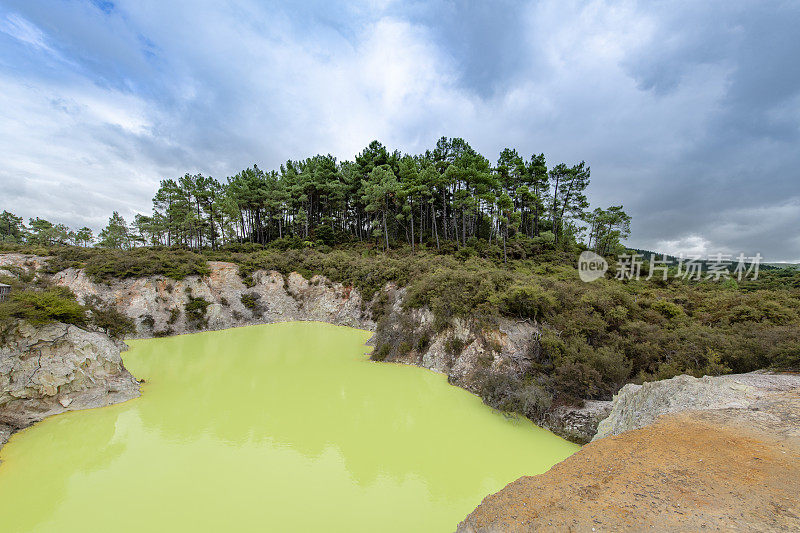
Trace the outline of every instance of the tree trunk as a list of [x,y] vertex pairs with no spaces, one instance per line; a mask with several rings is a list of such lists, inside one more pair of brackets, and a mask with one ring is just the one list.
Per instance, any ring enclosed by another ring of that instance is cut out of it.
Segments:
[[423,236],[423,226],[424,216],[423,212],[424,206],[424,202],[420,202],[420,215],[419,220],[420,218],[419,239],[419,243],[420,247],[422,246]]
[[435,209],[434,210],[432,203],[431,206],[431,213],[433,229],[436,238],[436,242],[437,250],[439,250],[440,246],[438,230],[436,222]]
[[385,243],[385,249],[387,252],[389,248],[388,235],[387,225],[386,218],[386,209],[384,209],[382,215],[383,213],[382,219],[383,217],[383,223]]
[[411,207],[410,211],[411,221],[410,225],[411,227],[411,237],[412,253],[414,253],[415,249],[414,216],[413,201],[411,201]]
[[507,264],[507,249],[506,242],[507,242],[508,230],[507,232],[508,227],[507,223],[504,223],[503,238],[503,244],[504,260],[504,264]]

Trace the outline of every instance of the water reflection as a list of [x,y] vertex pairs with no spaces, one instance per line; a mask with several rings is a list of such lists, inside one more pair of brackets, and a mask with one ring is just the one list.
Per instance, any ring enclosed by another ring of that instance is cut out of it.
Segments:
[[[477,398],[447,384],[444,377],[413,367],[369,363],[362,354],[369,333],[317,323],[288,323],[137,342],[124,359],[134,374],[147,380],[142,398],[119,406],[55,418],[16,437],[1,457],[8,462],[0,467],[0,517],[12,512],[11,501],[21,501],[17,491],[25,487],[38,502],[37,518],[14,522],[18,530],[32,530],[34,525],[67,532],[94,495],[103,511],[91,513],[97,524],[115,515],[106,508],[118,504],[137,509],[139,519],[152,524],[176,524],[177,529],[211,530],[215,527],[293,530],[320,528],[328,530],[449,530],[487,494],[523,474],[537,474],[574,451],[576,447],[528,423],[510,421],[484,407]],[[50,488],[43,494],[25,479],[47,480]]]

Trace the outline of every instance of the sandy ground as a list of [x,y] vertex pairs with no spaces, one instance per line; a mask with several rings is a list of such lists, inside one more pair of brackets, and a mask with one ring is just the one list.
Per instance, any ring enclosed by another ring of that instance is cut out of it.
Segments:
[[691,411],[663,416],[650,426],[596,441],[542,475],[521,478],[489,497],[459,525],[459,532],[576,531],[800,531],[800,393],[793,391],[776,395],[764,409],[740,410]]

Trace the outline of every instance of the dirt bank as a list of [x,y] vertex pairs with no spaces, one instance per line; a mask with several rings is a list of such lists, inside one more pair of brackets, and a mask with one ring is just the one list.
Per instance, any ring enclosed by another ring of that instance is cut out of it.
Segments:
[[686,411],[664,415],[648,426],[595,441],[541,476],[521,478],[488,498],[459,525],[458,532],[577,531],[694,531],[698,530],[775,531],[800,530],[800,387],[762,394],[758,404],[746,407]]

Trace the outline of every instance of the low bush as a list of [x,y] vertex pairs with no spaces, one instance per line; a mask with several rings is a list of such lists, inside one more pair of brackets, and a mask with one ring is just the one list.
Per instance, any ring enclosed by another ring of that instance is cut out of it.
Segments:
[[455,357],[461,354],[464,349],[465,345],[465,341],[458,337],[454,336],[450,336],[445,343],[445,348],[447,353]]
[[172,325],[176,323],[180,317],[181,313],[180,309],[176,308],[172,308],[171,310],[170,308],[170,315],[167,320],[167,324]]
[[[122,338],[136,331],[135,324],[132,319],[116,310],[113,306],[107,305],[102,302],[95,296],[88,297],[85,303],[89,310],[90,323],[97,328],[105,332],[110,336],[114,338]],[[151,321],[154,319],[149,317]],[[153,327],[151,322],[150,327]]]
[[657,300],[651,307],[668,318],[673,319],[686,315],[685,314],[682,308],[674,303],[663,300]]
[[55,249],[46,267],[47,272],[54,273],[69,267],[82,268],[94,282],[109,282],[115,279],[120,279],[160,275],[172,279],[179,280],[191,275],[207,275],[209,270],[206,258],[200,254],[185,250],[150,248],[138,248],[130,250],[113,250],[70,247],[63,247]]
[[512,286],[497,296],[499,310],[504,314],[521,318],[537,320],[553,312],[557,305],[554,297],[543,289],[535,285],[521,285],[517,284]]
[[250,293],[243,293],[240,297],[241,302],[244,306],[246,308],[251,311],[252,315],[255,317],[263,315],[267,310],[267,305],[263,302],[259,293],[254,292]]
[[43,290],[31,289],[12,293],[10,299],[0,304],[0,321],[7,325],[12,319],[19,319],[28,321],[35,325],[43,325],[53,322],[61,322],[81,326],[85,326],[87,322],[87,315],[86,308],[79,304],[74,294],[69,289],[62,287],[50,287]]
[[512,374],[496,373],[485,371],[476,377],[479,384],[479,394],[486,404],[500,410],[520,414],[534,420],[538,419],[552,406],[552,398],[545,388],[529,380],[524,380]]
[[184,310],[187,320],[194,325],[203,324],[206,320],[205,318],[207,307],[211,304],[202,297],[197,297],[189,296],[188,302],[184,305]]
[[383,361],[387,358],[391,351],[391,345],[387,343],[383,343],[376,348],[371,354],[370,359],[377,361]]
[[409,287],[405,307],[429,307],[435,315],[434,327],[439,332],[447,327],[452,317],[459,317],[472,319],[494,315],[498,312],[495,295],[507,284],[511,281],[511,275],[498,269],[485,270],[477,269],[449,269],[439,268],[430,274],[414,279]]
[[240,300],[244,307],[254,312],[258,306],[260,295],[257,293],[244,293],[240,295]]

